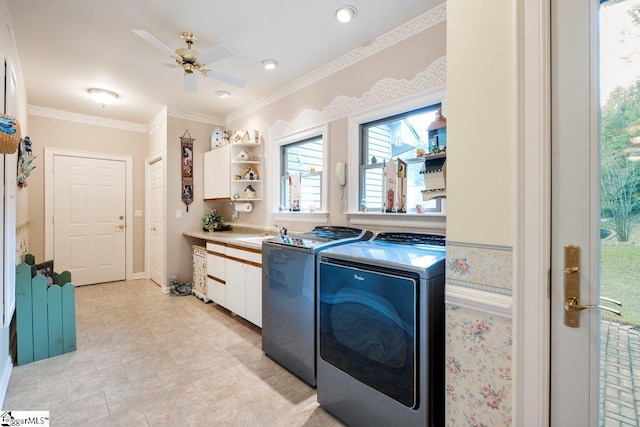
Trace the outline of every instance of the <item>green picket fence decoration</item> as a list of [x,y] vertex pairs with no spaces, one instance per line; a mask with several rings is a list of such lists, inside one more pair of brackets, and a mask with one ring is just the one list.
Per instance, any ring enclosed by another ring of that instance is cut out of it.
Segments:
[[33,311],[31,302],[32,298],[31,277],[31,266],[24,263],[17,266],[16,281],[16,330],[17,354],[17,364],[21,365],[33,362],[33,318],[32,320]]
[[31,279],[31,265],[24,263],[17,266],[16,271],[16,312],[17,364],[21,365],[76,350],[75,286],[71,282],[70,272],[64,272],[59,275],[60,280],[67,280],[63,286],[55,285],[47,287],[46,278],[39,274]]
[[76,340],[76,322],[75,299],[75,286],[70,281],[70,275],[69,280],[61,289],[62,299],[62,320],[63,342],[63,352],[66,353],[75,351],[77,347]]
[[24,255],[24,262],[29,265],[34,265],[35,263],[35,259],[34,255],[28,253]]
[[60,286],[56,285],[50,286],[47,290],[48,326],[48,353],[49,357],[57,356],[63,353],[62,303],[61,290]]
[[66,284],[71,282],[71,273],[68,271],[63,271],[62,273],[58,274],[59,273],[54,273],[54,277],[53,279],[55,284],[57,284],[60,286],[62,286]]
[[47,286],[46,277],[41,275],[36,275],[32,280],[32,298],[33,320],[33,343],[34,361],[36,361],[48,358],[48,311]]

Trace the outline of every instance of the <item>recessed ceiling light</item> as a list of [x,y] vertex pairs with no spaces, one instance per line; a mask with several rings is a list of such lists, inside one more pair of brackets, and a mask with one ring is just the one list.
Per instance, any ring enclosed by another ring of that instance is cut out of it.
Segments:
[[262,63],[263,67],[267,70],[271,70],[275,69],[278,65],[278,61],[277,61],[273,59],[266,59],[262,61]]
[[216,90],[216,94],[220,99],[225,98],[229,96],[230,94],[230,92],[223,90],[218,90],[217,92]]
[[91,88],[87,91],[93,99],[104,108],[115,100],[119,96],[116,93],[108,90],[97,88]]
[[336,10],[335,14],[339,22],[346,23],[350,21],[356,14],[357,10],[354,6],[349,5],[345,5]]

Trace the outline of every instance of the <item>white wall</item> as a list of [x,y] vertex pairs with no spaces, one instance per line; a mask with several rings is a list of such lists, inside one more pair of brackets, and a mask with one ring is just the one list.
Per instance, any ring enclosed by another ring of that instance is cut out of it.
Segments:
[[447,105],[448,135],[447,190],[448,194],[447,233],[448,240],[498,245],[513,245],[514,191],[513,166],[517,107],[515,103],[516,77],[514,2],[499,0],[480,1],[459,1],[447,3]]

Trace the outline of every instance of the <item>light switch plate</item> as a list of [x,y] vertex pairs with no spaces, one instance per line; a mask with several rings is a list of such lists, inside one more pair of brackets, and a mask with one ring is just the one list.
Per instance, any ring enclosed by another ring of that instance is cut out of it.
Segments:
[[134,217],[143,217],[143,210],[135,210],[134,213]]
[[180,210],[176,210],[176,218],[182,218],[182,211]]

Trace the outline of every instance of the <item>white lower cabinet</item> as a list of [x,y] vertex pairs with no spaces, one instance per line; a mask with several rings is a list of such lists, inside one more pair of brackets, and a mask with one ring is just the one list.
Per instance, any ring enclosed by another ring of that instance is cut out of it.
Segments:
[[226,308],[261,328],[262,322],[262,282],[261,253],[253,251],[247,251],[235,248],[227,247],[226,257]]
[[226,308],[226,284],[209,277],[207,279],[207,297],[214,302]]
[[225,259],[226,246],[210,242],[207,242],[207,260],[206,264],[207,272],[207,297],[211,300],[220,305],[226,308],[226,257]]
[[248,265],[246,269],[245,281],[246,297],[245,307],[246,309],[246,319],[260,327],[262,326],[262,269],[251,265]]
[[228,273],[226,303],[227,301],[227,308],[234,313],[242,317],[246,318],[245,302],[246,296],[245,280],[246,264],[233,260],[227,258],[226,267]]

